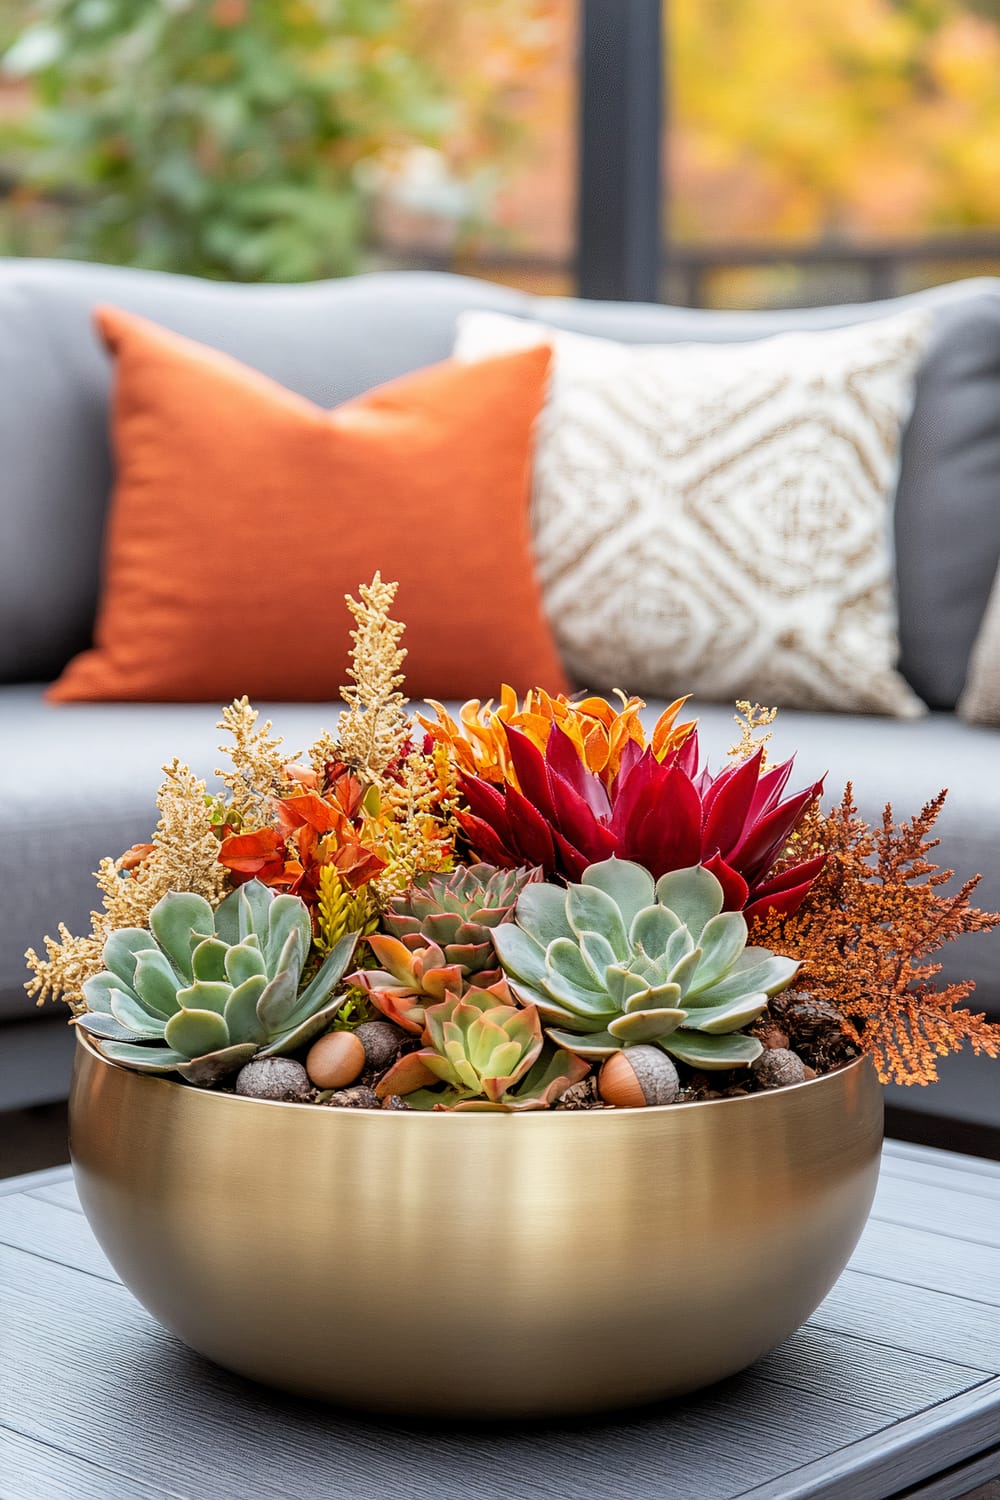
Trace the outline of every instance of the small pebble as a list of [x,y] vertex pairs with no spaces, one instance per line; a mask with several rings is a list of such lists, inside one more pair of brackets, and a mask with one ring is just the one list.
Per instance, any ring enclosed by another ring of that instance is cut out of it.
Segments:
[[318,1039],[311,1047],[306,1057],[305,1068],[314,1085],[322,1089],[342,1089],[356,1080],[365,1066],[366,1056],[364,1045],[353,1031],[340,1030],[329,1032]]
[[379,1109],[382,1103],[372,1089],[364,1085],[351,1088],[337,1091],[332,1094],[328,1102],[331,1107],[359,1109]]
[[781,1088],[806,1081],[806,1068],[800,1057],[789,1049],[776,1048],[765,1051],[751,1066],[752,1071],[760,1084],[767,1089]]
[[297,1060],[281,1057],[254,1058],[239,1071],[235,1084],[237,1094],[246,1097],[283,1102],[305,1102],[311,1097],[312,1089],[305,1069]]
[[380,1074],[385,1071],[398,1055],[401,1046],[407,1035],[403,1030],[386,1021],[372,1021],[363,1023],[356,1027],[353,1034],[359,1039],[363,1046],[368,1067]]
[[410,1107],[401,1096],[393,1094],[383,1100],[381,1105],[382,1109],[408,1111]]
[[772,1023],[759,1030],[756,1034],[766,1050],[788,1050],[790,1039],[788,1033]]

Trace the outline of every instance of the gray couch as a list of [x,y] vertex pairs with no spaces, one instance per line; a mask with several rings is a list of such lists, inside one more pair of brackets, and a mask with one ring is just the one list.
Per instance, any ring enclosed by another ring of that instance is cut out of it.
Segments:
[[[23,950],[64,919],[72,930],[84,930],[94,893],[88,876],[102,857],[147,836],[160,763],[177,753],[206,775],[215,767],[216,710],[205,705],[46,705],[41,689],[89,639],[97,595],[102,525],[112,476],[107,441],[108,361],[90,327],[93,306],[110,301],[227,351],[315,401],[329,406],[391,377],[449,355],[458,311],[489,307],[636,342],[751,339],[791,326],[832,326],[885,313],[886,303],[782,313],[724,313],[536,298],[486,283],[433,273],[377,275],[304,287],[235,287],[136,271],[54,262],[0,261],[0,820],[4,898],[0,907],[0,1110],[58,1099],[66,1090],[72,1041],[58,1008],[38,1012],[23,994]],[[942,824],[941,859],[961,872],[982,871],[981,903],[1000,908],[1000,731],[968,727],[952,714],[1000,553],[1000,281],[979,280],[919,295],[934,312],[935,332],[904,447],[895,517],[902,670],[933,711],[919,722],[783,713],[775,747],[797,751],[801,782],[828,770],[831,792],[852,777],[863,812],[875,818],[890,798],[907,814],[945,784],[951,792]],[[969,1127],[1000,1127],[1000,1068],[962,1056],[943,1066],[938,1089],[894,1091],[894,1103]],[[979,1004],[1000,1017],[1000,937],[967,938],[947,953],[946,974],[976,978]],[[336,706],[266,706],[294,749],[332,721]],[[704,741],[715,760],[731,742],[731,709],[709,705],[702,710]]]

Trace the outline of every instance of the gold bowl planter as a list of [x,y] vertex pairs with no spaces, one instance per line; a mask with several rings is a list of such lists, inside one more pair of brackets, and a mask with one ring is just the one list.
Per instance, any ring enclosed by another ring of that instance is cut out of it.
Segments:
[[220,1095],[113,1066],[80,1037],[70,1105],[72,1158],[82,1204],[96,1236],[123,1281],[156,1319],[200,1353],[242,1375],[301,1394],[364,1407],[456,1417],[502,1417],[577,1412],[641,1402],[694,1390],[748,1366],[793,1332],[815,1309],[846,1264],[868,1216],[877,1178],[882,1128],[882,1093],[868,1059],[796,1087],[734,1099],[633,1110],[434,1114],[327,1109]]

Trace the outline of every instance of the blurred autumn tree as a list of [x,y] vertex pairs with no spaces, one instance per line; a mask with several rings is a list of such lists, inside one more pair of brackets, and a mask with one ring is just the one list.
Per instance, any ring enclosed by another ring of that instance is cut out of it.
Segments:
[[[449,0],[16,0],[17,25],[7,11],[5,74],[30,82],[32,105],[3,128],[4,159],[19,183],[13,209],[23,225],[36,192],[45,199],[50,248],[62,254],[235,279],[300,280],[352,270],[364,235],[365,186],[381,173],[391,180],[414,147],[449,147],[445,160],[462,212],[482,207],[461,181],[480,173],[479,199],[484,198],[483,162],[496,177],[517,144],[508,106],[512,86],[536,60],[543,0],[476,0],[474,27]],[[471,65],[455,67],[456,46]]]
[[[411,261],[429,249],[469,268],[506,248],[568,266],[573,254],[577,0],[0,0],[0,49],[7,47],[6,84],[28,91],[6,105],[0,76],[0,168],[21,185],[0,211],[0,243],[17,251],[68,254],[247,279],[301,279],[354,269],[367,238]],[[666,0],[669,76],[670,231],[679,243],[877,241],[1000,223],[1000,0]]]
[[672,234],[680,241],[918,238],[924,233],[1000,224],[1000,0],[674,0],[669,0],[673,124],[671,138]]

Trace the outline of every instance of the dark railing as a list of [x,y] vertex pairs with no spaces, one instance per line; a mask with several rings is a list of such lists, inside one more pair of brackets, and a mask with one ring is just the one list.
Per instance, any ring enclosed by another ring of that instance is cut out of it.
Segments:
[[860,300],[880,300],[903,292],[914,275],[937,264],[967,267],[969,271],[991,274],[1000,269],[1000,231],[987,233],[958,233],[911,241],[873,243],[827,242],[810,245],[766,244],[672,247],[666,258],[673,300],[696,308],[712,301],[706,294],[710,277],[721,271],[788,267],[793,270],[829,274],[846,271],[857,273]]
[[[850,300],[872,301],[894,296],[914,285],[976,274],[1000,275],[1000,233],[943,235],[921,240],[875,244],[831,242],[816,245],[766,244],[699,246],[670,245],[661,257],[648,294],[639,300],[666,300],[682,306],[702,307],[714,304],[712,281],[719,273],[746,270],[787,270],[809,276],[822,292],[823,284],[850,282]],[[413,246],[400,256],[400,262],[502,280],[572,288],[575,268],[565,259],[489,249],[454,254]],[[598,295],[595,283],[588,284],[590,295]],[[831,292],[828,300],[845,300]],[[780,299],[771,299],[770,305],[780,305]],[[610,288],[602,295],[614,297]]]

